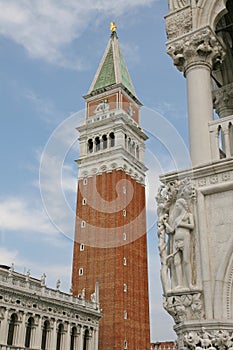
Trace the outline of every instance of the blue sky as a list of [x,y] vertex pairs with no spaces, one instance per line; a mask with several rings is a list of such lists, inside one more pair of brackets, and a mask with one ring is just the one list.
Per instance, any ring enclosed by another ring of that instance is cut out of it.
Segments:
[[70,286],[76,190],[77,167],[74,161],[78,157],[77,132],[75,128],[83,118],[84,101],[82,97],[87,92],[109,39],[109,23],[115,19],[121,47],[138,96],[144,105],[141,115],[141,123],[150,139],[147,143],[146,164],[149,169],[147,183],[148,245],[150,278],[151,324],[152,341],[174,339],[171,318],[163,311],[159,273],[159,263],[156,236],[156,211],[154,198],[157,191],[159,173],[183,167],[188,164],[185,78],[175,68],[165,49],[166,34],[164,17],[168,11],[167,1],[161,0],[120,0],[113,2],[106,0],[87,1],[75,0],[42,0],[38,2],[27,0],[0,0],[0,58],[1,140],[0,154],[1,164],[0,201],[0,251],[1,263],[8,264],[15,263],[16,270],[23,273],[30,268],[31,274],[39,278],[45,271],[48,286],[55,287],[56,279],[62,279],[61,289],[68,291]]

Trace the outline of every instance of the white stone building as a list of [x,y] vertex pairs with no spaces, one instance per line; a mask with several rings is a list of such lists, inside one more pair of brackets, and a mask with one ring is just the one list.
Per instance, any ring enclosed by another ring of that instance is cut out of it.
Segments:
[[75,297],[71,294],[67,294],[60,291],[60,280],[57,281],[56,289],[47,288],[45,282],[45,273],[40,280],[31,277],[29,272],[24,275],[15,272],[12,265],[11,268],[2,265],[0,268],[0,350],[7,350],[39,349],[44,350],[98,350],[98,328],[101,315],[98,302],[98,283],[96,289],[91,297],[92,301],[85,300],[85,291],[84,289],[79,297]]
[[175,66],[184,74],[187,84],[190,153],[192,166],[188,169],[166,174],[160,177],[162,184],[157,195],[158,209],[158,227],[159,249],[161,261],[161,277],[164,299],[164,307],[175,321],[174,329],[178,335],[178,349],[207,349],[218,350],[233,349],[233,0],[169,0],[169,13],[166,17],[167,40],[167,52],[172,58]]

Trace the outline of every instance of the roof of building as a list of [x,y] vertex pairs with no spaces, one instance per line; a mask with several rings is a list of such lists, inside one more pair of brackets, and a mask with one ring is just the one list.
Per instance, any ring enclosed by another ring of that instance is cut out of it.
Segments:
[[136,98],[136,93],[129,74],[119,43],[118,38],[116,31],[112,31],[108,44],[101,61],[93,81],[88,92],[88,95],[93,93],[97,93],[103,89],[112,86],[116,84],[121,84],[125,88]]

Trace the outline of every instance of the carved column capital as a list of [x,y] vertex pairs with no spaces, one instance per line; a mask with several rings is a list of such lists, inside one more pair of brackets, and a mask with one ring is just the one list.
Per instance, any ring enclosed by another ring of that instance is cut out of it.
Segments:
[[168,42],[167,47],[167,52],[172,58],[176,67],[181,71],[185,72],[193,66],[200,65],[208,66],[211,69],[215,69],[218,65],[222,63],[225,55],[225,51],[223,46],[213,31],[208,27],[197,30],[177,40]]
[[229,116],[233,114],[233,83],[231,83],[213,91],[213,101],[214,107],[220,118]]

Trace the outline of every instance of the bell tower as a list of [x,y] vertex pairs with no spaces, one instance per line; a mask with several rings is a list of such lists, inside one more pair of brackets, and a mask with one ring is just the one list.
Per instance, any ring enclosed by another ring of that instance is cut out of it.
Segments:
[[[147,253],[146,230],[145,184],[144,143],[147,137],[139,125],[139,116],[141,104],[137,97],[119,45],[115,23],[111,23],[111,36],[93,81],[85,98],[86,102],[86,118],[78,128],[80,148],[78,163],[78,186],[75,235],[73,261],[72,286],[74,295],[84,294],[94,302],[99,303],[103,311],[103,317],[100,323],[99,334],[99,350],[128,349],[150,349]],[[94,292],[94,285],[98,286]]]

